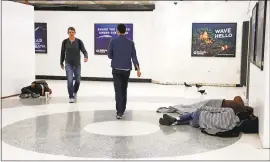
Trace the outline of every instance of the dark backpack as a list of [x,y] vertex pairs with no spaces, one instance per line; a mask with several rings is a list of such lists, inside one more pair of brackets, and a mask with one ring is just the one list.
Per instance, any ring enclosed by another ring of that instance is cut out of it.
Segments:
[[246,133],[258,133],[259,129],[259,122],[258,117],[253,116],[255,117],[253,119],[249,119],[243,120],[240,124],[237,129],[238,129],[239,132]]

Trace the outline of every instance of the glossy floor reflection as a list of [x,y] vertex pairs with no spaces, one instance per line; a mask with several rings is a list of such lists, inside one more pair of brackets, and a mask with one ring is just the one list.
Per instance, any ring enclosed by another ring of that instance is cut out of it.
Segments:
[[[139,126],[144,127],[144,124],[154,131],[140,132],[140,127],[131,127],[126,124],[117,125],[120,121],[109,123],[115,120],[115,111],[109,110],[106,111],[76,111],[72,112],[48,115],[44,115],[28,119],[14,123],[3,128],[3,134],[2,138],[4,142],[13,146],[28,150],[44,153],[77,157],[100,158],[115,158],[119,159],[132,158],[154,158],[172,156],[187,155],[209,151],[225,147],[231,145],[240,138],[220,138],[208,136],[203,134],[197,129],[192,128],[189,126],[177,126],[173,127],[159,126],[158,121],[160,115],[152,111],[127,111],[121,122],[134,121],[141,122]],[[90,133],[84,130],[87,125],[99,122],[107,122],[109,127],[110,125],[117,129],[111,129],[102,124],[105,127],[93,127],[95,132],[100,132],[104,129],[109,129],[107,134]],[[127,131],[125,135],[118,134],[118,136],[111,134],[124,133],[123,131]]]
[[[121,121],[115,119],[114,100],[111,83],[83,82],[82,87],[92,88],[98,90],[96,87],[100,87],[99,91],[87,91],[87,89],[81,90],[77,104],[69,104],[66,93],[66,89],[61,87],[65,87],[65,82],[48,81],[52,88],[57,87],[60,91],[56,91],[48,102],[42,98],[22,100],[15,98],[3,100],[2,128],[3,160],[40,160],[45,159],[49,160],[118,159],[146,159],[211,160],[240,160],[269,159],[269,150],[262,150],[259,140],[257,135],[243,135],[236,138],[220,138],[204,135],[197,130],[189,126],[175,126],[171,127],[159,126],[158,119],[162,116],[154,111],[160,106],[167,106],[181,103],[186,104],[192,103],[216,95],[216,98],[230,98],[234,96],[243,94],[242,90],[238,88],[228,88],[226,92],[224,88],[209,88],[210,95],[202,97],[196,93],[196,89],[191,89],[187,90],[180,86],[163,86],[148,84],[130,84],[128,110]],[[184,94],[194,95],[188,99]],[[149,93],[140,90],[146,88]]]

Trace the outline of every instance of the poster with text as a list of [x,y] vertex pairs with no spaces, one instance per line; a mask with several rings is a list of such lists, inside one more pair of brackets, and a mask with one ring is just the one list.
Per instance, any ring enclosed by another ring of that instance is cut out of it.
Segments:
[[266,16],[266,5],[267,1],[262,0],[258,2],[257,17],[257,21],[256,36],[256,41],[255,64],[258,67],[262,70],[263,70],[264,54],[264,47],[265,41],[264,43],[265,38],[265,34]]
[[236,41],[237,23],[193,23],[192,26],[192,50],[191,56],[202,57],[235,57],[236,49]]
[[[97,55],[106,55],[110,40],[116,37],[117,37],[117,25],[119,24],[94,24],[95,40],[94,39],[95,43],[94,53]],[[133,40],[133,24],[125,24],[127,29],[126,28],[126,32],[125,36],[129,39]]]
[[35,53],[47,53],[47,24],[45,23],[35,23]]

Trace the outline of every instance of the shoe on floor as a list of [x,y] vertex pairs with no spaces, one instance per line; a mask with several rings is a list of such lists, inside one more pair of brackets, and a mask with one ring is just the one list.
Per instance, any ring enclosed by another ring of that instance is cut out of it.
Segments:
[[116,116],[117,119],[121,119],[122,117],[123,116],[119,114],[117,115]]
[[75,101],[75,99],[74,98],[70,98],[69,101],[69,103],[74,103]]
[[171,125],[177,121],[177,119],[169,115],[165,114],[163,114],[163,119],[167,121],[169,121],[167,122]]
[[40,97],[40,94],[33,93],[32,95],[31,93],[32,98],[36,98]]
[[31,94],[20,94],[19,97],[23,99],[28,98],[32,97],[31,96]]
[[170,121],[164,120],[162,117],[161,119],[160,117],[159,122],[160,125],[170,126],[173,125],[168,122]]

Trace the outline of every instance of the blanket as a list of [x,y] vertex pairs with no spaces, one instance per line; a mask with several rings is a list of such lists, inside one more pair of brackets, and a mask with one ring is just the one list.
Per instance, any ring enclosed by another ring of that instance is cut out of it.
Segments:
[[189,105],[185,105],[181,104],[167,107],[160,107],[155,111],[158,113],[176,113],[180,115],[187,113],[193,112],[200,108],[207,106],[215,107],[217,108],[221,108],[223,100],[224,99],[210,99],[212,100],[207,100],[199,102]]

